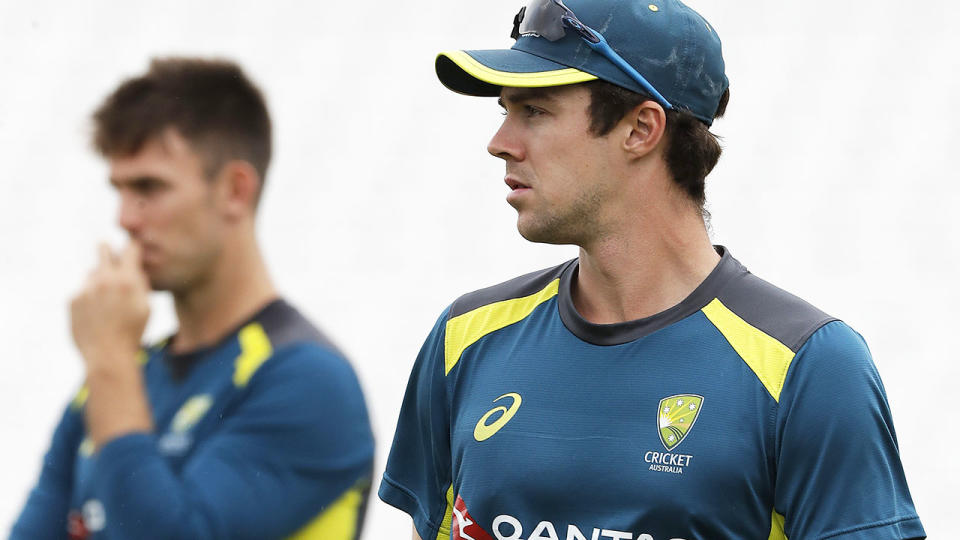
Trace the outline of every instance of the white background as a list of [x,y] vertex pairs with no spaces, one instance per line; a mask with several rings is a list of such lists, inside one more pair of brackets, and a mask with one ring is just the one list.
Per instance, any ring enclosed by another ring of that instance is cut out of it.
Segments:
[[[511,20],[519,5],[512,1],[322,2],[182,1],[161,2],[0,0],[0,340],[3,356],[0,374],[0,534],[6,534],[34,480],[56,419],[83,375],[70,339],[65,304],[92,263],[97,239],[121,242],[104,164],[88,149],[89,113],[122,78],[141,73],[154,55],[187,54],[237,59],[265,91],[274,118],[276,153],[260,218],[260,234],[273,274],[282,291],[350,353],[365,388],[377,439],[377,470],[382,472],[409,369],[423,339],[440,311],[459,294],[571,258],[575,249],[527,244],[514,230],[515,212],[504,202],[503,165],[483,149],[501,119],[495,100],[463,97],[444,90],[433,75],[433,55],[444,48],[508,48]],[[960,152],[958,3],[946,1],[912,2],[892,1],[796,2],[697,0],[692,3],[720,32],[733,92],[727,116],[714,125],[727,150],[707,184],[715,242],[727,245],[752,271],[847,321],[867,338],[887,389],[913,499],[931,538],[950,537],[959,487],[955,406],[960,262],[956,160]],[[409,518],[373,498],[365,538],[407,537]],[[148,334],[159,337],[174,327],[169,301],[158,295]],[[838,396],[830,415],[858,405]]]

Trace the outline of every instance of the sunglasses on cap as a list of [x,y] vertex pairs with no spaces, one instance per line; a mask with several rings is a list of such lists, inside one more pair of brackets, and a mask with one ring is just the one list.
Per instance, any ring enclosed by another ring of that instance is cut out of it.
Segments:
[[516,15],[514,31],[511,37],[531,36],[544,38],[550,41],[557,41],[566,35],[567,28],[575,31],[592,50],[602,55],[635,81],[662,106],[667,109],[673,109],[672,105],[638,72],[610,47],[604,37],[599,33],[580,21],[574,13],[560,0],[533,0]]

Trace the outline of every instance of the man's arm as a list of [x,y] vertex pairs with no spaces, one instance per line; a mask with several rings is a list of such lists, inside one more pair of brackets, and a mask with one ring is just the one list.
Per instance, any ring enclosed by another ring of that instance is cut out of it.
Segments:
[[445,332],[448,310],[444,310],[419,353],[409,380],[399,417],[392,447],[379,490],[379,497],[385,502],[407,513],[412,517],[420,538],[432,538],[451,534],[448,510],[453,503],[449,498],[452,493],[449,410],[446,387],[444,355]]
[[863,339],[841,321],[835,321],[824,326],[812,335],[799,351],[789,367],[777,413],[777,477],[774,510],[785,517],[785,533],[788,538],[882,539],[895,540],[924,537],[924,532],[910,496],[901,462],[889,407],[881,381]]
[[67,532],[67,518],[73,481],[73,472],[77,449],[83,436],[83,427],[82,416],[78,406],[72,403],[64,413],[54,433],[50,447],[44,458],[39,478],[19,516],[13,526],[10,536],[11,540],[30,539],[63,539]]
[[412,540],[422,540],[419,535],[417,531],[415,526],[412,525],[413,530],[412,535]]
[[117,257],[105,244],[100,246],[98,266],[91,272],[83,289],[71,302],[71,324],[74,340],[84,360],[89,394],[85,409],[85,414],[88,432],[96,447],[100,448],[117,437],[130,433],[150,433],[153,427],[149,403],[145,393],[141,368],[135,361],[149,314],[149,284],[146,276],[140,267],[140,247],[132,241]]
[[135,432],[113,439],[98,451],[91,477],[104,508],[108,526],[118,538],[278,538],[293,534],[370,473],[374,446],[359,385],[349,365],[341,358],[314,345],[298,345],[279,351],[260,367],[247,386],[247,395],[222,422],[214,436],[198,441],[190,457],[177,471],[159,451],[155,434]]

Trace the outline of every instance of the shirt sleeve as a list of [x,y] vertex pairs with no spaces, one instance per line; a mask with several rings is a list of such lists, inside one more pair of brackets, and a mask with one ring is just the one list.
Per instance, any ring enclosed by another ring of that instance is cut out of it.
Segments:
[[49,450],[44,457],[39,478],[18,518],[14,524],[10,536],[11,540],[23,540],[63,539],[67,533],[67,520],[73,481],[73,471],[77,451],[84,433],[84,428],[81,409],[72,405],[67,408],[54,432]]
[[925,534],[909,494],[885,391],[868,349],[861,336],[839,320],[826,325],[813,334],[796,355],[786,379],[776,419],[777,477],[775,493],[775,510],[784,517],[784,528],[787,538],[846,540],[874,540],[924,538]]
[[94,489],[103,504],[114,538],[237,538],[263,539],[284,537],[296,531],[358,483],[367,480],[372,466],[373,442],[364,401],[355,375],[345,360],[318,347],[305,345],[274,355],[252,378],[246,394],[215,435],[202,441],[180,471],[175,469],[159,454],[155,435],[142,433],[126,435],[109,442],[98,452],[93,469]]
[[417,358],[408,383],[387,465],[379,490],[379,497],[385,502],[409,514],[420,537],[426,540],[437,538],[439,533],[450,535],[450,497],[452,481],[449,408],[444,371],[444,346],[446,310],[427,338]]

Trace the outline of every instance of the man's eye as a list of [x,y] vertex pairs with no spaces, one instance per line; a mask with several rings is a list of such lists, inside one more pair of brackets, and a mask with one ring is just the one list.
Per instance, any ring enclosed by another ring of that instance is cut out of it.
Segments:
[[143,182],[138,182],[132,185],[133,190],[138,193],[144,195],[150,194],[158,191],[161,186],[158,182],[145,181]]
[[537,116],[543,114],[544,112],[543,110],[533,106],[525,105],[524,109],[527,116]]

